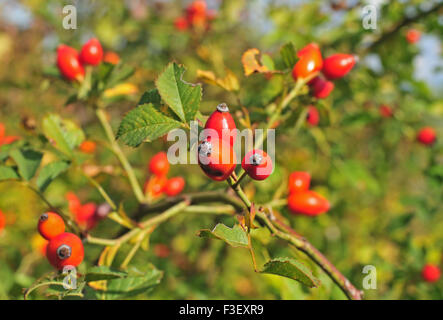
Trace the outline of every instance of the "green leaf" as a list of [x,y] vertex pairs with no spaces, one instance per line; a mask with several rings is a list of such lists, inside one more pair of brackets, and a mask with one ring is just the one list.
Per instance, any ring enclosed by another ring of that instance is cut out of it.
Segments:
[[248,248],[249,246],[248,238],[246,233],[237,223],[232,229],[223,224],[217,224],[213,230],[205,229],[199,231],[197,235],[201,237],[219,239],[224,241],[228,244],[234,247],[243,247]]
[[121,140],[126,144],[133,147],[139,146],[143,141],[147,140],[151,141],[165,134],[173,129],[181,126],[181,123],[167,116],[157,109],[150,103],[149,104],[141,105],[130,111],[123,119],[117,132],[116,138]]
[[298,60],[295,48],[292,42],[288,42],[281,48],[280,53],[281,56],[284,63],[287,68],[293,68],[293,67],[297,61]]
[[20,179],[19,175],[18,174],[14,168],[6,166],[0,166],[0,180]]
[[261,61],[262,65],[266,67],[268,69],[272,71],[276,69],[275,68],[274,62],[272,58],[269,54],[263,54],[261,57]]
[[36,182],[39,189],[43,192],[55,178],[68,169],[70,165],[70,163],[66,161],[57,161],[50,163],[42,168],[40,172]]
[[73,122],[69,120],[63,119],[55,114],[50,114],[43,119],[43,130],[44,134],[47,139],[55,144],[54,146],[62,152],[72,158],[74,148],[81,144],[81,143],[85,138],[83,131]]
[[108,280],[122,278],[127,276],[127,273],[116,270],[107,266],[96,266],[98,267],[93,267],[89,269],[85,277],[85,281],[88,282],[95,281]]
[[186,123],[194,119],[199,108],[202,95],[201,85],[191,84],[182,80],[185,68],[175,63],[170,63],[162,74],[158,78],[156,82],[156,86],[162,98],[168,105],[173,112],[179,117],[181,121]]
[[16,163],[18,167],[18,171],[21,177],[26,180],[33,178],[37,170],[40,165],[43,155],[42,153],[31,149],[15,149],[9,154]]
[[153,89],[144,93],[140,99],[137,105],[141,105],[145,104],[152,103],[153,106],[159,109],[161,106],[161,97],[157,89]]
[[294,259],[288,258],[277,258],[269,261],[264,265],[263,270],[259,271],[262,273],[265,273],[277,275],[295,280],[309,287],[317,287],[320,285],[320,281],[312,275],[311,271],[304,265]]
[[104,297],[107,299],[114,299],[128,297],[147,292],[151,290],[155,286],[159,284],[164,273],[154,268],[151,269],[143,273],[134,271],[132,271],[127,277],[108,280]]

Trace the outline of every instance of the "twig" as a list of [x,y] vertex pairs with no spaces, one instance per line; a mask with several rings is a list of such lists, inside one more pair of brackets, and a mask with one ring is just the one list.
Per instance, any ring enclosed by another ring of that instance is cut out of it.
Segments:
[[145,202],[145,198],[141,188],[137,180],[136,176],[132,167],[118,144],[115,139],[115,137],[111,127],[107,119],[105,112],[101,108],[97,108],[96,114],[104,130],[108,140],[111,146],[113,151],[119,160],[122,166],[126,172],[128,176],[129,181],[137,200],[141,203]]

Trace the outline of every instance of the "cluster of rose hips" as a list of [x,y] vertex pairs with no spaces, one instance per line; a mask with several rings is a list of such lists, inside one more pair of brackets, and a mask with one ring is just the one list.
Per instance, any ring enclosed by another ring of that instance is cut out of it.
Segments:
[[61,270],[67,266],[77,267],[83,260],[84,256],[84,249],[83,244],[80,238],[74,234],[65,232],[65,224],[62,218],[56,213],[52,212],[48,212],[41,215],[38,222],[38,230],[41,236],[49,241],[46,246],[46,256],[51,265],[53,265],[56,269]]
[[[237,132],[234,120],[229,112],[228,107],[224,102],[216,107],[216,109],[208,118],[205,125],[205,139],[201,141],[198,147],[198,162],[204,173],[213,180],[218,181],[223,181],[229,178],[236,168],[237,160],[234,148]],[[265,180],[273,171],[272,159],[265,151],[258,149],[253,149],[246,153],[242,161],[242,167],[249,176],[255,180]]]
[[343,77],[351,71],[357,61],[354,55],[340,53],[332,55],[323,60],[319,46],[315,43],[311,43],[306,46],[297,52],[298,60],[293,68],[292,73],[294,80],[312,78],[316,73],[321,72],[324,76],[318,75],[316,76],[308,82],[313,96],[319,99],[323,99],[329,96],[334,87],[334,83],[329,80],[336,80]]
[[109,213],[111,211],[111,207],[106,203],[98,205],[92,202],[82,204],[77,196],[72,192],[68,192],[65,196],[68,201],[69,210],[73,215],[75,221],[82,229],[87,230],[91,230],[97,225],[99,221],[103,220]]
[[180,31],[185,31],[192,27],[199,30],[207,30],[209,27],[209,22],[213,20],[216,15],[214,11],[207,9],[206,1],[200,0],[196,0],[191,3],[185,10],[185,15],[175,19],[174,24],[175,28]]
[[309,190],[311,178],[309,172],[297,171],[291,173],[289,177],[288,187],[289,191],[288,202],[288,207],[291,212],[295,214],[301,214],[309,216],[316,216],[324,213],[328,211],[330,207],[329,201],[315,191]]
[[148,197],[153,198],[157,198],[164,193],[168,196],[175,196],[181,193],[185,186],[185,181],[183,177],[175,177],[168,179],[167,176],[170,167],[166,152],[160,152],[152,157],[148,165],[148,169],[151,175],[146,179],[144,186],[144,192]]
[[119,61],[119,56],[113,52],[106,52],[104,55],[102,47],[98,39],[92,38],[84,44],[79,52],[75,49],[69,46],[62,44],[57,48],[57,66],[61,74],[68,80],[75,80],[80,82],[83,81],[85,74],[85,66],[89,65],[92,66],[98,66],[102,61],[113,64],[117,64]]
[[[322,58],[321,52],[319,46],[315,43],[310,43],[296,53],[299,59],[293,67],[292,74],[294,80],[303,79],[309,79],[308,84],[312,95],[318,99],[324,99],[328,97],[334,88],[334,83],[330,80],[335,80],[343,77],[350,72],[356,63],[356,59],[354,55],[340,53],[331,55],[325,59]],[[319,121],[319,114],[315,106],[309,105],[307,120],[310,125],[316,126]],[[322,75],[313,76],[321,71]]]

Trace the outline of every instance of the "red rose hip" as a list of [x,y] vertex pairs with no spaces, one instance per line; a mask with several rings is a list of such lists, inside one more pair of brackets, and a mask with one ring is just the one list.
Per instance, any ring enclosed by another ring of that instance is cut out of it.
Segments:
[[252,150],[247,153],[242,161],[242,167],[251,178],[255,180],[263,180],[270,176],[273,170],[273,166],[271,157],[267,153],[262,150]]
[[425,145],[432,145],[436,140],[436,132],[434,128],[430,127],[424,127],[418,132],[417,136],[417,140],[421,143]]
[[[237,133],[236,126],[234,120],[229,112],[229,107],[224,103],[222,103],[217,106],[215,110],[206,121],[205,128],[207,131],[207,135],[206,137],[209,141],[211,137],[222,139],[229,142],[232,147],[234,145]],[[215,130],[212,132],[208,129]]]
[[289,195],[288,200],[288,207],[291,212],[296,214],[300,214],[310,216],[316,216],[324,213],[328,211],[330,207],[328,200],[314,191],[306,190],[307,191],[296,192]]
[[338,79],[348,74],[353,67],[355,65],[356,61],[354,56],[349,54],[334,54],[324,60],[323,68],[322,71],[325,76],[330,80]]
[[166,152],[160,152],[158,153],[152,157],[149,163],[149,170],[152,174],[160,176],[165,176],[169,171],[169,167],[170,167]]
[[288,188],[290,193],[296,192],[300,192],[305,191],[309,189],[311,177],[309,173],[308,172],[300,171],[296,171],[291,173],[289,177]]
[[431,264],[427,264],[423,267],[422,272],[422,277],[426,282],[433,283],[439,280],[441,275],[441,271],[439,267],[435,265]]
[[73,80],[82,81],[84,77],[85,72],[83,67],[80,61],[78,53],[75,49],[65,45],[60,45],[57,50],[57,66],[60,72],[65,78],[69,80]]
[[80,55],[80,61],[84,64],[93,65],[93,66],[97,65],[102,61],[103,57],[103,51],[102,47],[100,43],[97,38],[93,38],[84,44],[81,50]]
[[167,181],[163,189],[163,190],[167,196],[175,196],[181,193],[185,186],[185,180],[181,177],[173,177]]
[[236,157],[235,152],[230,144],[219,139],[212,139],[201,142],[198,148],[198,162],[204,173],[213,180],[218,181],[226,180],[233,172],[236,166]]
[[60,270],[67,266],[71,266],[76,267],[83,261],[84,255],[84,249],[83,244],[80,238],[75,235],[71,233],[62,233],[56,237],[51,239],[47,245],[46,250],[46,254],[47,258],[51,265]]
[[65,224],[63,219],[57,214],[53,212],[48,212],[42,214],[39,219],[38,224],[38,230],[41,236],[47,240],[49,240],[65,232]]

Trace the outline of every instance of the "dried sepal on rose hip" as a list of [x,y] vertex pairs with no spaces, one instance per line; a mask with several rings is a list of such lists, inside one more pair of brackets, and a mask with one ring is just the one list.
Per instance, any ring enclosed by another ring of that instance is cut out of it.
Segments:
[[234,120],[229,112],[229,108],[226,103],[222,103],[217,106],[215,111],[210,115],[206,122],[205,127],[206,138],[216,138],[225,140],[229,142],[232,147],[235,142],[237,134],[236,125]]
[[76,267],[83,261],[84,255],[84,248],[81,239],[77,236],[71,233],[62,233],[56,237],[49,240],[46,249],[46,254],[47,258],[51,265],[60,270],[67,266],[71,266]]
[[236,157],[235,152],[229,142],[219,139],[209,138],[198,145],[198,162],[204,173],[213,180],[218,181],[226,180],[233,172],[236,166]]
[[57,213],[51,212],[46,212],[41,215],[38,222],[38,230],[41,236],[47,240],[49,240],[65,232],[65,225],[64,221]]
[[263,180],[270,176],[273,170],[273,166],[271,157],[263,150],[250,150],[245,156],[242,161],[242,167],[245,171],[252,179],[257,180]]

